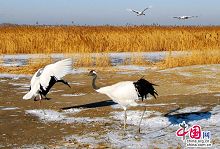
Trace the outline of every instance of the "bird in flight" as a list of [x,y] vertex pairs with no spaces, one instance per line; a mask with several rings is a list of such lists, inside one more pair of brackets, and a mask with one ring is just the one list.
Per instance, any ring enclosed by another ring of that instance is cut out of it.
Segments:
[[133,12],[137,14],[137,16],[141,16],[146,14],[144,12],[148,9],[152,8],[152,6],[150,6],[146,8],[142,11],[138,11],[131,9],[129,9],[127,10]]
[[176,17],[172,17],[180,20],[186,20],[192,18],[197,18],[199,16],[174,16]]

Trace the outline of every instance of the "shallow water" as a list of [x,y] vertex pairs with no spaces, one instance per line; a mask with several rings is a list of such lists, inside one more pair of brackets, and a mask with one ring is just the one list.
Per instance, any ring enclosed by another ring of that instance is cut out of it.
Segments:
[[103,86],[110,85],[119,81],[132,80],[136,80],[144,75],[147,80],[159,85],[156,88],[160,96],[156,100],[151,97],[144,102],[147,108],[141,127],[141,134],[137,133],[139,119],[141,115],[143,108],[139,107],[130,108],[127,112],[128,116],[126,133],[124,135],[123,126],[123,112],[120,106],[111,101],[107,96],[96,93],[91,87],[91,78],[85,75],[87,71],[81,71],[65,77],[71,85],[71,89],[62,84],[56,84],[48,96],[52,100],[44,100],[41,102],[31,100],[27,101],[21,99],[28,89],[28,85],[30,81],[30,77],[22,76],[9,76],[5,75],[0,78],[0,138],[0,148],[11,148],[15,147],[32,148],[42,148],[46,147],[50,148],[54,147],[61,148],[67,147],[80,148],[99,148],[103,147],[118,148],[132,148],[136,147],[141,148],[153,148],[157,147],[161,148],[174,147],[178,146],[184,148],[183,141],[175,136],[175,132],[178,128],[178,123],[184,120],[190,125],[196,124],[200,124],[204,130],[211,131],[213,144],[213,148],[219,148],[220,141],[219,137],[220,133],[219,121],[220,117],[220,98],[219,93],[220,83],[220,65],[208,65],[204,66],[194,66],[162,70],[152,69],[148,69],[140,71],[127,70],[122,73],[116,72],[98,72],[99,76],[98,85]]
[[[0,58],[2,61],[0,64],[0,65],[5,66],[16,66],[14,67],[29,65],[27,64],[34,63],[34,61],[29,61],[32,59],[41,61],[39,60],[47,58],[52,58],[53,61],[57,61],[65,58],[66,57],[72,57],[74,62],[78,57],[83,56],[79,54],[50,54],[46,55],[42,54],[19,54],[17,55],[4,55],[0,56]],[[163,60],[169,53],[169,52],[164,51],[162,52],[142,52],[134,53],[136,52],[129,53],[131,52],[115,53],[108,53],[107,55],[109,56],[111,63],[112,66],[120,65],[125,63],[125,59],[127,63],[129,63],[129,59],[133,58],[131,57],[139,56],[143,57],[146,61],[155,62]],[[172,54],[174,56],[178,56],[187,54],[187,52],[175,51],[173,51]],[[90,53],[91,57],[96,58],[94,57],[99,57],[103,56],[102,54],[98,53]]]

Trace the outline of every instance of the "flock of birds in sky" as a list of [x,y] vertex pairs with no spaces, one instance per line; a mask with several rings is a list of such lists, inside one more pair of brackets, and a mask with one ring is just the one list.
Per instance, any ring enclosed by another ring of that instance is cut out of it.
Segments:
[[[148,7],[141,11],[139,11],[131,9],[126,9],[129,11],[133,12],[137,14],[137,16],[141,16],[146,15],[145,12],[147,10],[153,7],[151,6]],[[196,18],[199,16],[175,16],[172,18],[175,18],[181,20],[186,20],[192,18]]]
[[[139,11],[132,9],[128,9],[126,10],[134,13],[138,16],[144,16],[147,14],[145,13],[147,9],[148,11],[151,7],[152,9],[152,6],[150,6],[141,11]],[[191,18],[198,18],[198,16],[174,16],[173,18],[180,20],[187,20]],[[39,25],[39,23],[40,22],[36,21],[36,25]],[[76,22],[73,21],[70,23],[74,24]]]
[[[91,70],[88,75],[92,77],[92,86],[95,91],[99,93],[107,95],[110,98],[115,102],[119,104],[124,110],[124,131],[126,128],[127,113],[126,112],[128,107],[133,106],[140,106],[145,108],[142,115],[139,123],[139,127],[138,131],[140,132],[140,125],[143,118],[143,116],[147,108],[143,105],[145,104],[140,104],[136,102],[140,98],[143,102],[143,99],[146,99],[148,94],[151,94],[155,99],[158,94],[154,87],[156,85],[149,82],[143,78],[141,78],[135,82],[133,81],[123,81],[109,86],[101,87],[96,86],[96,84],[97,74],[95,70]],[[70,87],[70,86],[67,81],[63,80],[62,78],[66,75],[71,73],[72,71],[72,59],[68,58],[46,66],[44,68],[40,68],[33,76],[30,82],[30,88],[29,92],[25,95],[22,97],[26,100],[34,98],[34,100],[37,100],[37,96],[38,96],[40,101],[43,99],[48,99],[46,96],[47,94],[55,83],[60,82]]]

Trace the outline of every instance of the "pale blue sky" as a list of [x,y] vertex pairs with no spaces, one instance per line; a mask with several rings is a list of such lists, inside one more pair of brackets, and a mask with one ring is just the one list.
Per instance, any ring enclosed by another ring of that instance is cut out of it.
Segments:
[[[101,25],[105,24],[116,25],[125,25],[126,23],[138,25],[143,24],[149,25],[153,23],[158,23],[162,25],[220,25],[220,0],[0,0],[0,23],[34,24],[35,24],[37,20],[40,24],[71,24],[72,20],[76,24],[85,25],[83,24],[92,25]],[[146,11],[146,16],[137,17],[136,15],[130,12],[125,9],[131,8],[137,10],[141,10],[151,5],[152,7],[150,10]],[[180,16],[183,15],[196,15],[200,17],[183,21],[181,21],[171,18],[174,16]]]

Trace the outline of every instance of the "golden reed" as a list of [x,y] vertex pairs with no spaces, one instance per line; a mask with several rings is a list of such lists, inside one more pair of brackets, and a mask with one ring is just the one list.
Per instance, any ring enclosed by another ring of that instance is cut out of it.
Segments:
[[184,66],[197,65],[214,64],[220,64],[220,50],[208,50],[210,51],[204,50],[200,50],[202,51],[192,51],[188,54],[184,56],[174,57],[172,55],[168,55],[165,59],[164,61],[157,63],[158,66],[163,69],[168,68],[179,67]]
[[105,26],[0,26],[0,54],[37,53],[83,53],[106,52],[141,52],[154,51],[199,50],[203,50],[220,49],[220,27],[216,26],[202,27],[195,27],[189,26],[179,27],[171,26],[173,27],[159,26],[127,26],[123,27]]

